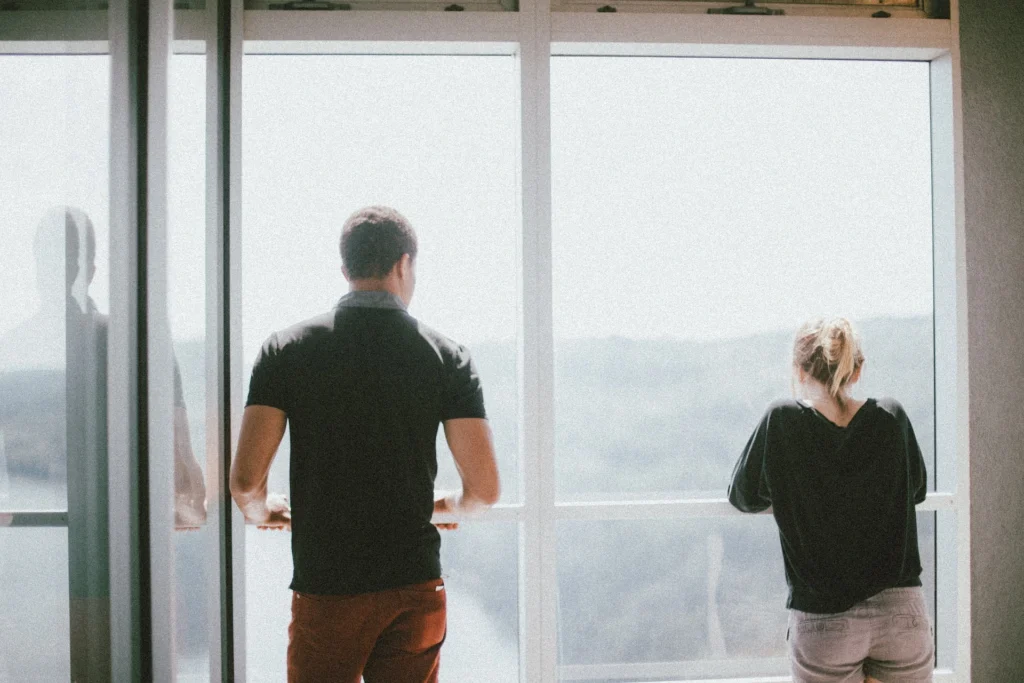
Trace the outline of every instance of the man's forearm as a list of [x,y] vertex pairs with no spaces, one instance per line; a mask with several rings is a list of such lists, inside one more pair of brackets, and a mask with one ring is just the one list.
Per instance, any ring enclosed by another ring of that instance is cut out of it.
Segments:
[[268,490],[266,478],[261,482],[250,486],[233,480],[231,484],[231,493],[233,499],[247,520],[259,521],[266,518],[268,514],[267,503]]

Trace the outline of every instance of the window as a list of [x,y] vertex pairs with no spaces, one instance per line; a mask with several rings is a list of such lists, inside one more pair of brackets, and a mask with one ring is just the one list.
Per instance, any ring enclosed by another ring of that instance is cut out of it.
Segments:
[[[500,682],[722,680],[786,674],[784,580],[775,527],[768,516],[739,516],[722,500],[731,467],[768,400],[789,394],[789,346],[795,326],[812,313],[849,315],[861,327],[868,359],[861,395],[892,394],[906,405],[929,462],[930,495],[917,515],[925,581],[936,629],[939,680],[967,680],[956,659],[970,635],[970,612],[957,588],[969,585],[969,501],[961,470],[967,459],[958,336],[965,334],[955,213],[953,41],[950,22],[920,20],[934,3],[884,0],[893,20],[862,23],[878,2],[789,2],[787,15],[833,15],[827,19],[782,18],[777,24],[706,16],[700,2],[620,4],[614,22],[583,0],[468,3],[466,12],[264,12],[268,4],[235,1],[232,26],[214,26],[220,2],[175,11],[177,43],[169,70],[167,154],[157,145],[148,163],[168,169],[167,256],[149,254],[153,275],[134,284],[125,222],[111,221],[126,199],[107,179],[128,144],[110,131],[110,116],[126,104],[122,53],[106,56],[109,24],[128,0],[115,0],[110,11],[0,11],[0,226],[0,400],[0,528],[0,539],[0,612],[27,615],[30,629],[0,625],[0,679],[67,678],[75,660],[73,586],[82,563],[67,522],[74,509],[72,442],[60,443],[60,421],[90,401],[66,394],[67,320],[40,345],[18,332],[43,306],[33,236],[50,206],[76,204],[92,219],[97,239],[95,279],[71,294],[107,316],[137,283],[161,294],[166,267],[170,333],[188,431],[174,446],[187,443],[212,492],[230,460],[229,393],[237,400],[258,347],[270,333],[330,308],[345,289],[336,248],[341,222],[366,203],[392,204],[413,220],[422,242],[413,315],[470,347],[480,368],[499,452],[504,497],[497,508],[443,536],[442,560],[451,598],[443,678]],[[289,535],[221,527],[214,495],[211,516],[199,530],[151,538],[157,559],[174,557],[175,594],[153,608],[152,623],[174,621],[175,633],[152,647],[182,680],[212,680],[228,670],[234,636],[237,679],[276,682],[284,677],[291,567]],[[223,187],[207,134],[224,123],[213,112],[227,105],[231,164]],[[130,345],[131,369],[156,378],[143,398],[154,416],[167,368],[147,366]],[[234,51],[221,70],[202,53],[229,31]],[[9,397],[28,385],[47,407],[33,416]],[[287,492],[287,439],[271,472],[271,489]],[[440,438],[438,489],[459,485]],[[218,609],[234,580],[235,611]],[[236,233],[213,204],[225,199]],[[133,407],[110,391],[122,419]],[[228,71],[233,89],[213,96]],[[22,637],[46,630],[45,644]],[[65,265],[66,250],[46,263]],[[169,578],[158,560],[152,576]],[[135,594],[116,585],[111,597]],[[134,423],[118,435],[139,436]]]
[[[898,397],[911,417],[927,462],[934,463],[934,403],[930,88],[928,64],[910,62],[592,57],[557,57],[551,60],[556,479],[557,500],[570,502],[686,500],[723,497],[734,463],[769,401],[789,395],[792,337],[798,325],[813,314],[852,317],[864,337],[866,361],[860,395]],[[562,521],[558,527],[560,658],[563,680],[608,678],[596,664],[638,663],[640,667],[606,669],[629,679],[644,674],[717,679],[723,669],[700,661],[727,659],[730,675],[785,674],[785,584],[775,525],[768,519],[721,519],[614,521],[614,508],[608,508],[609,521]],[[934,513],[922,513],[920,546],[932,573],[923,578],[934,596]]]
[[94,181],[108,176],[110,58],[98,55],[0,55],[0,139],[0,222],[4,245],[0,253],[0,527],[10,524],[52,528],[0,528],[0,614],[19,616],[0,621],[0,680],[70,679],[73,671],[81,671],[90,645],[71,635],[70,624],[89,625],[104,594],[105,564],[89,553],[94,543],[105,541],[104,523],[89,512],[97,502],[91,491],[107,482],[96,471],[105,455],[101,426],[105,424],[105,322],[108,309],[108,199],[106,183]]
[[[330,309],[347,289],[341,273],[338,243],[342,223],[355,210],[369,204],[389,204],[407,216],[418,232],[417,290],[409,312],[432,327],[470,347],[483,379],[486,400],[498,447],[504,502],[518,500],[517,257],[518,214],[515,62],[511,56],[251,55],[245,57],[244,91],[242,304],[245,373],[268,334]],[[515,524],[497,523],[443,535],[451,630],[464,635],[448,640],[445,654],[447,671],[488,671],[487,681],[518,680],[517,531]],[[251,530],[247,534],[247,567],[256,580],[247,581],[248,669],[253,680],[282,680],[290,599],[291,555],[287,537]],[[440,436],[438,489],[460,486],[451,458]],[[287,491],[288,445],[280,450],[271,473],[271,490]]]

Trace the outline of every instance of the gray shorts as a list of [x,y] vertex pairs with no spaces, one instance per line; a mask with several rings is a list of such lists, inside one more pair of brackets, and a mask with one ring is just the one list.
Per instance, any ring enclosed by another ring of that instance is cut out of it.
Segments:
[[794,683],[862,683],[867,676],[886,683],[929,683],[933,680],[934,644],[922,588],[890,588],[857,604],[845,612],[834,614],[815,614],[791,609],[789,623],[789,651]]

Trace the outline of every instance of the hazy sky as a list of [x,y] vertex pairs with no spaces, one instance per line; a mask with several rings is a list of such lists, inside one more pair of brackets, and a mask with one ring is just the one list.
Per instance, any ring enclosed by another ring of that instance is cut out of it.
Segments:
[[[928,67],[922,63],[559,57],[552,65],[552,129],[554,298],[556,335],[711,338],[793,327],[808,314],[838,312],[857,318],[928,313],[931,307],[931,237]],[[326,309],[344,290],[336,244],[342,221],[356,208],[369,203],[389,203],[409,216],[422,242],[413,314],[463,342],[514,338],[518,301],[518,92],[515,59],[506,57],[246,56],[243,78],[243,310],[246,359],[270,332]],[[0,334],[31,314],[36,305],[30,244],[36,223],[47,207],[60,203],[78,204],[92,216],[100,235],[99,272],[91,292],[107,310],[108,59],[104,57],[0,57],[0,218],[4,247],[0,257]],[[170,127],[171,317],[176,338],[200,337],[204,323],[204,65],[202,56],[176,56],[172,63]]]

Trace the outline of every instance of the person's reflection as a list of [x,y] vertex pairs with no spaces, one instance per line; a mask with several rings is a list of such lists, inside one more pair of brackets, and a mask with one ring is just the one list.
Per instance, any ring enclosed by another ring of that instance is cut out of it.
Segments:
[[2,485],[0,504],[6,508],[64,508],[63,487],[66,476],[66,412],[65,381],[67,312],[78,310],[77,304],[70,308],[70,286],[78,272],[79,235],[77,231],[65,231],[63,213],[58,217],[51,211],[39,225],[33,241],[36,287],[39,298],[38,308],[32,315],[0,338],[0,478]]
[[[36,486],[11,486],[27,492],[20,507],[56,507],[61,504],[31,493],[36,490],[54,490],[67,481],[68,537],[72,681],[109,681],[109,562],[107,424],[107,352],[108,320],[88,292],[96,272],[96,237],[92,222],[84,212],[71,206],[51,209],[38,226],[33,244],[40,307],[30,318],[0,339],[0,466],[5,465],[12,478],[41,482]],[[206,522],[205,477],[192,451],[180,373],[176,360],[174,364],[174,421],[175,527],[194,528]]]

